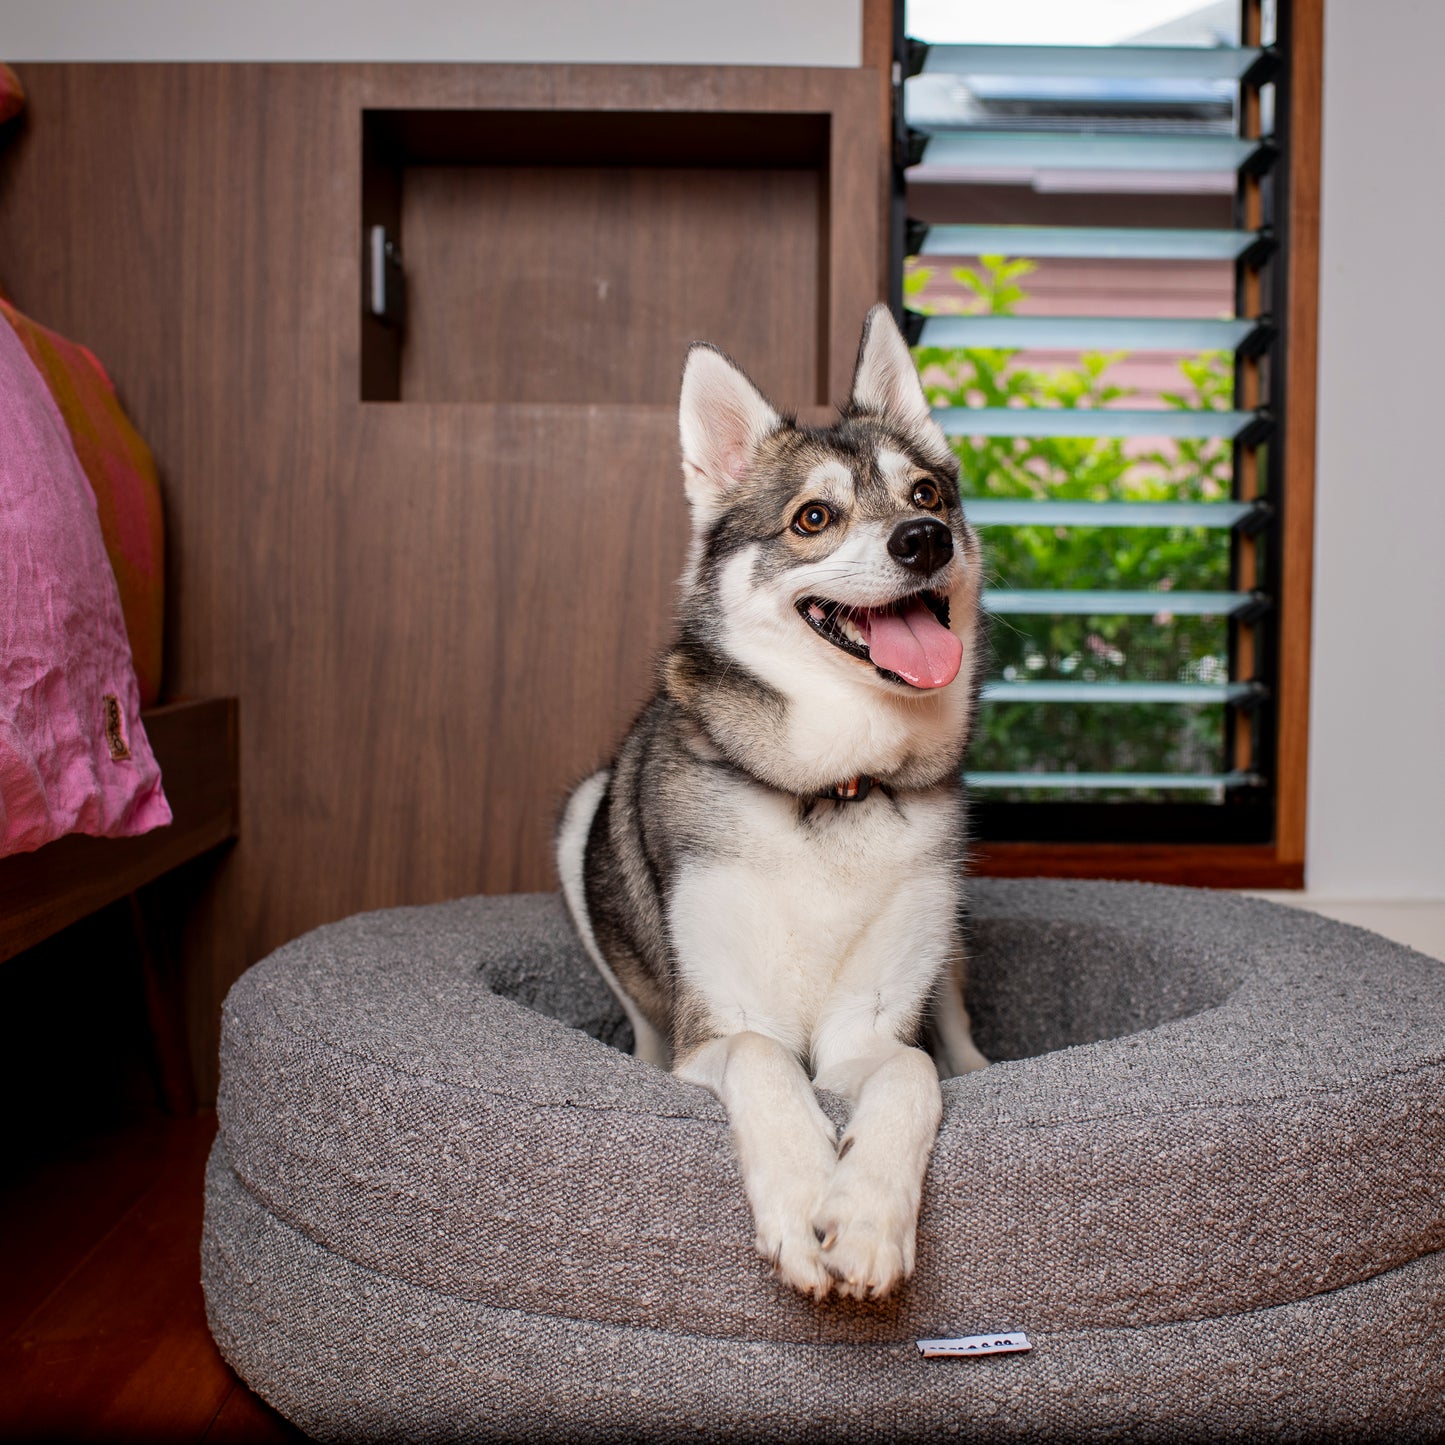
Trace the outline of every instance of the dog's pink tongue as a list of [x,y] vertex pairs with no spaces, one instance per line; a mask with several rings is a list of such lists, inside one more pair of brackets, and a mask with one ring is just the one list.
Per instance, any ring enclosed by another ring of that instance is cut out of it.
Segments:
[[963,649],[960,639],[942,625],[922,601],[915,599],[900,612],[871,612],[860,614],[860,627],[867,635],[871,661],[877,666],[895,673],[909,683],[919,688],[939,688],[951,683],[960,669]]

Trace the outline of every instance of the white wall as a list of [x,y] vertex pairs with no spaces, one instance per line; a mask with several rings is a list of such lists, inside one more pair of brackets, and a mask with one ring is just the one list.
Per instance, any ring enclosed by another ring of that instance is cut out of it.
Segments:
[[602,62],[857,66],[861,51],[861,0],[0,0],[0,57],[8,61],[137,61],[193,60]]
[[1437,160],[1437,138],[1445,132],[1445,88],[1438,83],[1438,57],[1445,52],[1445,7],[1436,0],[1326,0],[1317,542],[1309,804],[1308,889],[1324,899],[1445,899],[1445,475],[1445,375],[1440,364],[1440,336],[1445,324],[1445,176]]

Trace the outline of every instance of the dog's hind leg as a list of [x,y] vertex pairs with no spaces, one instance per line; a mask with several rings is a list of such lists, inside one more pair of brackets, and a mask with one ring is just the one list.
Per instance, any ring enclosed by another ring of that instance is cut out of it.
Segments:
[[728,1109],[744,1183],[755,1223],[756,1247],[781,1280],[793,1288],[821,1300],[833,1286],[830,1271],[825,1267],[812,1221],[834,1170],[837,1132],[819,1106],[807,1076],[795,1055],[776,1039],[749,1031],[711,1040],[688,1052],[674,1070],[677,1077],[711,1090]]
[[932,1021],[936,1040],[935,1057],[941,1065],[942,1077],[952,1077],[986,1068],[989,1061],[980,1052],[973,1041],[971,1021],[963,1000],[965,961],[959,952],[949,973],[942,981],[932,1005]]

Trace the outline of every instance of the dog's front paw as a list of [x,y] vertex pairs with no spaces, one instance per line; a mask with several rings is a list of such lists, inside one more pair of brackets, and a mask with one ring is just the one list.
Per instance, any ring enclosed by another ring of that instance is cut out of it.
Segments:
[[834,1281],[824,1262],[810,1219],[815,1200],[798,1200],[792,1209],[780,1209],[756,1220],[755,1245],[760,1255],[770,1263],[776,1278],[796,1291],[820,1301],[830,1294]]
[[822,1264],[842,1295],[860,1299],[882,1299],[912,1274],[914,1266],[918,1201],[917,1192],[861,1167],[851,1167],[846,1158],[840,1162],[831,1185],[813,1216],[813,1228]]
[[819,1112],[814,1129],[788,1139],[786,1148],[770,1158],[771,1168],[755,1168],[748,1181],[755,1228],[755,1246],[780,1281],[801,1293],[822,1301],[831,1291],[834,1281],[824,1261],[811,1223],[829,1186],[836,1163],[832,1125]]

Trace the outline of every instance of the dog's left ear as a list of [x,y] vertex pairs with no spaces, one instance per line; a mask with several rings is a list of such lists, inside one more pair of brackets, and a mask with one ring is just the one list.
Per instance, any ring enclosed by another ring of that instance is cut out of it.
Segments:
[[784,421],[727,354],[705,343],[695,343],[688,352],[683,373],[679,412],[679,426],[687,493],[694,506],[714,511],[747,475],[758,444]]
[[906,342],[886,305],[880,303],[872,308],[865,319],[849,402],[853,411],[879,415],[946,456],[950,453],[945,435],[934,420]]

